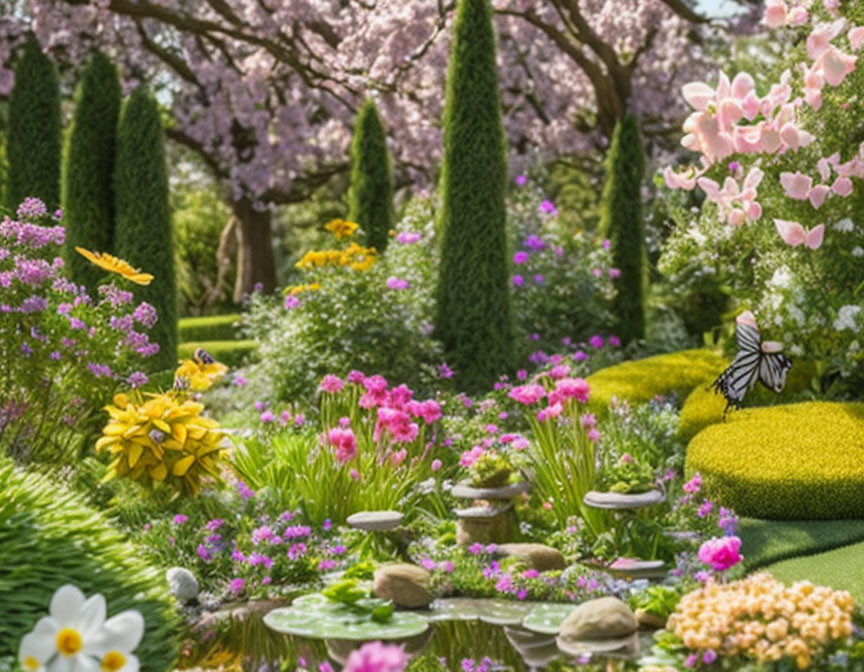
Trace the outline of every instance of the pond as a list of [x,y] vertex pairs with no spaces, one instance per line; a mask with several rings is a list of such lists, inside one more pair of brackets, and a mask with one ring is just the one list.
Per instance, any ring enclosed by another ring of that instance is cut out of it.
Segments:
[[[485,658],[495,661],[495,670],[534,671],[592,662],[602,664],[601,669],[617,669],[622,661],[635,659],[650,649],[653,637],[651,631],[640,631],[632,649],[626,653],[585,656],[577,660],[558,649],[555,635],[534,632],[514,623],[519,621],[506,616],[500,619],[475,617],[488,605],[493,613],[501,604],[500,600],[456,600],[438,600],[430,611],[416,612],[430,619],[430,627],[420,634],[394,641],[401,644],[411,656],[429,655],[448,661],[448,670],[461,670],[460,662],[467,658],[478,662]],[[233,607],[203,617],[196,628],[194,637],[185,643],[181,668],[216,668],[254,670],[296,670],[300,660],[306,660],[309,670],[317,670],[320,663],[327,661],[338,671],[352,650],[361,646],[363,642],[354,640],[309,638],[277,633],[265,623],[265,614],[288,604],[269,601]],[[559,621],[574,605],[550,605]],[[527,614],[533,605],[522,603],[509,603]]]

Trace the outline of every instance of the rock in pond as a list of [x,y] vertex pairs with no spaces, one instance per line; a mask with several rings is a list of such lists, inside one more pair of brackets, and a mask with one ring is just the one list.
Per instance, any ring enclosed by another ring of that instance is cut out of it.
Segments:
[[613,651],[624,648],[631,648],[638,645],[638,638],[635,633],[639,630],[639,625],[632,611],[623,601],[612,597],[605,597],[581,603],[564,621],[557,639],[558,646],[563,652],[573,655],[589,652]]
[[530,568],[538,571],[565,570],[566,564],[563,556],[557,549],[537,543],[509,543],[498,546],[496,553],[505,557],[513,557],[517,558]]
[[348,525],[357,529],[369,531],[388,531],[394,529],[400,525],[405,515],[396,511],[364,511],[352,514],[347,519]]
[[405,563],[397,564],[383,565],[375,570],[373,580],[373,593],[376,597],[392,600],[396,606],[413,609],[428,607],[434,598],[428,589],[431,577],[429,572],[421,567]]
[[194,574],[185,568],[179,567],[171,567],[166,572],[166,579],[169,585],[170,591],[175,598],[182,603],[186,603],[190,602],[196,598],[199,592],[199,584]]

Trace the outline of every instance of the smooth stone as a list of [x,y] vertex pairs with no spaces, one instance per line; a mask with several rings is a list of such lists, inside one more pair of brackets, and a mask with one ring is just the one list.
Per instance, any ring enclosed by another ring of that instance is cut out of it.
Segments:
[[631,494],[591,491],[584,496],[583,500],[586,505],[594,508],[620,510],[637,509],[658,504],[666,500],[665,494],[659,490],[651,490],[645,493]]
[[452,487],[451,494],[455,497],[464,499],[485,500],[504,500],[511,499],[529,491],[529,485],[525,482],[521,481],[516,483],[501,487],[495,488],[479,488],[472,486],[467,482],[462,482]]
[[509,543],[499,545],[495,554],[507,557],[514,557],[521,561],[530,568],[542,572],[556,570],[564,570],[566,565],[563,555],[557,549],[537,543]]
[[364,511],[352,514],[347,519],[347,523],[353,528],[369,531],[387,531],[392,530],[400,525],[404,517],[403,513],[395,511]]
[[[481,507],[474,507],[468,510],[468,516],[464,515],[466,510],[462,510],[457,523],[456,540],[458,545],[469,546],[478,543],[485,545],[493,543],[499,544],[504,543],[513,538],[518,532],[518,525],[513,511],[508,508],[502,508],[498,509]],[[495,512],[491,515],[486,513],[485,511]],[[474,509],[484,509],[484,512],[479,511]]]
[[666,574],[664,562],[660,560],[643,560],[628,558],[620,558],[605,568],[605,571],[615,576],[635,578],[665,578]]
[[431,574],[420,566],[405,563],[399,563],[388,565],[384,565],[376,569],[373,576],[373,593],[376,597],[392,600],[396,606],[413,609],[428,607],[434,599],[429,589]]
[[188,603],[196,598],[200,590],[198,581],[192,572],[182,567],[172,567],[167,570],[165,575],[168,583],[170,591],[175,598],[182,603]]
[[634,614],[627,604],[613,596],[586,601],[579,606],[563,621],[557,640],[559,648],[567,653],[591,651],[612,651],[622,648],[629,647],[639,626]]
[[666,625],[666,619],[640,608],[635,611],[634,614],[637,621],[642,628],[653,629],[663,629]]
[[507,512],[513,506],[511,505],[500,507],[492,507],[478,506],[462,509],[454,509],[454,512],[459,519],[466,519],[470,520],[487,519],[493,518]]

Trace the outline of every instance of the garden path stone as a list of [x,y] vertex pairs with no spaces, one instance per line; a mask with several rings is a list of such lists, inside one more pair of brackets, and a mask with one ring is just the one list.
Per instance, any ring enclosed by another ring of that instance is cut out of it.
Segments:
[[373,593],[376,597],[392,600],[396,606],[414,609],[428,607],[434,599],[429,589],[431,574],[422,567],[406,563],[383,565],[375,570],[373,578]]
[[182,567],[172,567],[167,570],[165,575],[168,583],[170,591],[175,598],[182,603],[186,603],[190,602],[196,598],[200,590],[198,581],[192,572]]
[[395,511],[364,511],[352,514],[347,519],[347,523],[353,528],[369,531],[387,531],[392,530],[400,525],[404,517],[403,513]]
[[613,597],[606,597],[583,602],[563,622],[557,640],[558,647],[567,654],[574,655],[589,652],[613,651],[638,647],[638,639],[636,635],[639,625],[633,612],[623,601]]
[[496,550],[496,554],[506,557],[514,557],[522,561],[530,568],[541,572],[555,570],[564,570],[566,565],[563,555],[556,549],[545,545],[534,543],[509,543],[499,545]]
[[645,493],[631,494],[591,491],[584,496],[583,500],[586,505],[594,508],[620,510],[636,509],[659,504],[665,500],[665,494],[659,490],[651,490]]
[[526,482],[520,482],[497,488],[477,488],[472,486],[467,482],[461,482],[452,488],[451,493],[453,496],[461,499],[484,500],[509,500],[531,490],[529,486]]

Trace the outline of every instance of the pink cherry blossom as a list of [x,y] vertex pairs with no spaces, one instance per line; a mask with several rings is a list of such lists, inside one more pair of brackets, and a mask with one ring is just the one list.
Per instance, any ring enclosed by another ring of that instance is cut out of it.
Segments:
[[820,248],[824,238],[825,225],[821,224],[808,231],[798,222],[776,219],[775,218],[774,223],[779,235],[784,242],[793,247],[796,247],[803,244],[813,250]]

